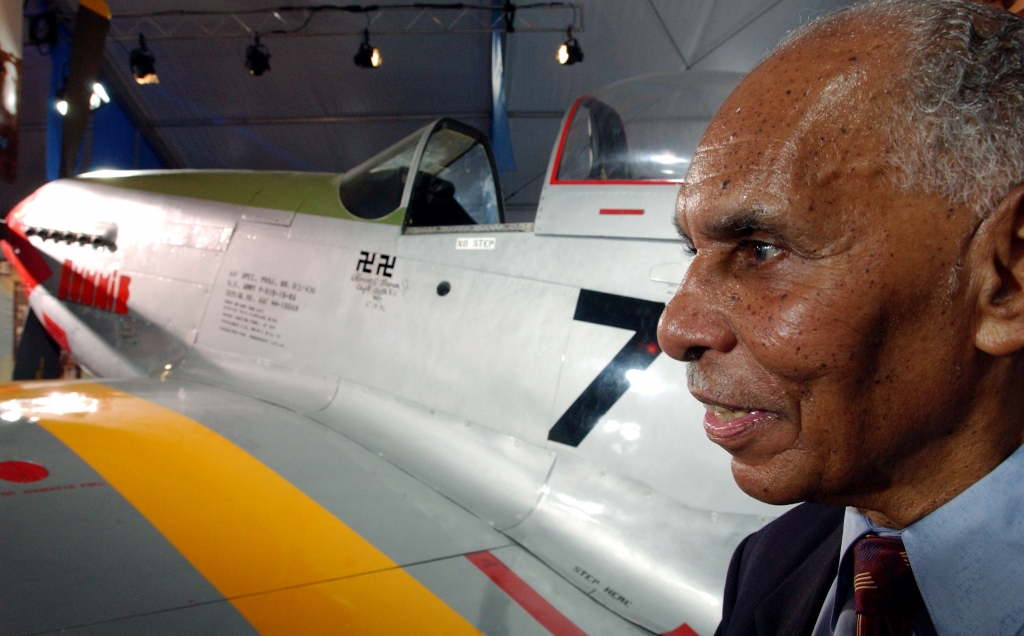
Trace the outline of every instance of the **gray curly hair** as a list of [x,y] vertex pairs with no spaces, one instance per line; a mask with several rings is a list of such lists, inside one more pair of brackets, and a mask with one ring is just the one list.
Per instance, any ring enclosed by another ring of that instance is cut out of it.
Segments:
[[896,100],[893,123],[889,131],[897,182],[901,187],[941,195],[954,204],[965,206],[984,217],[1016,186],[1024,182],[1024,19],[1002,10],[963,0],[868,0],[816,19],[790,34],[777,48],[782,48],[806,36],[811,36],[848,19],[866,19],[874,26],[896,28],[907,33],[907,39],[899,44],[909,60],[903,76],[896,79],[905,86],[907,98]]

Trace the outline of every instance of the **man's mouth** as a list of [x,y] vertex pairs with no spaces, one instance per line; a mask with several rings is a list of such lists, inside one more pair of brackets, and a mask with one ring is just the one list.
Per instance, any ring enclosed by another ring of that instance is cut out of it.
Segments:
[[751,411],[736,410],[732,410],[716,405],[704,404],[706,410],[711,413],[715,414],[719,419],[726,423],[752,413]]
[[705,431],[710,440],[719,444],[724,444],[746,435],[754,430],[770,416],[767,412],[760,410],[737,410],[711,404],[704,404],[706,411],[704,422]]

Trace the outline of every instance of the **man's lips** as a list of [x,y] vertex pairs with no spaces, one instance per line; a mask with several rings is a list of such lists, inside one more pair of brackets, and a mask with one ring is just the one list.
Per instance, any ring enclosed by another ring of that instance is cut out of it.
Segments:
[[761,410],[746,411],[733,409],[705,403],[706,412],[704,420],[704,426],[706,434],[711,441],[721,445],[736,441],[757,429],[770,416],[768,412]]

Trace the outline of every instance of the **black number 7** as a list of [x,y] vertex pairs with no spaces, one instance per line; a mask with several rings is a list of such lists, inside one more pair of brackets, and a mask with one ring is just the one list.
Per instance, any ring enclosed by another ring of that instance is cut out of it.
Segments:
[[633,336],[566,411],[549,431],[548,439],[575,447],[579,445],[600,419],[631,386],[626,377],[628,370],[646,370],[661,351],[657,341],[657,324],[665,305],[661,303],[582,289],[580,293],[574,316],[575,320],[636,331]]

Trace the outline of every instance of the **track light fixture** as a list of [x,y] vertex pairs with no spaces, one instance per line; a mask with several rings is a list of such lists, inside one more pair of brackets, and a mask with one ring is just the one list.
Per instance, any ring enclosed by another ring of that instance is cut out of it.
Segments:
[[[110,103],[111,99],[104,86],[98,82],[95,82],[92,87],[92,91],[89,96],[89,110],[94,111]],[[55,108],[61,116],[66,116],[69,109],[69,105],[65,97],[65,88],[60,88],[55,95]]]
[[583,61],[584,57],[583,51],[577,41],[572,34],[571,25],[566,30],[567,36],[567,40],[559,46],[556,57],[559,63],[564,66],[571,65]]
[[369,34],[368,29],[364,29],[363,40],[358,50],[353,59],[356,66],[362,68],[379,68],[382,64],[382,57],[378,49],[372,46],[369,41]]
[[259,76],[270,70],[269,60],[271,56],[267,47],[260,42],[260,35],[256,33],[254,43],[248,46],[245,55],[245,66],[249,73],[255,76]]
[[132,50],[129,58],[131,70],[137,84],[159,84],[159,79],[155,70],[155,57],[148,48],[145,41],[144,35],[139,33],[139,47]]
[[68,109],[68,104],[65,98],[65,88],[60,88],[55,95],[55,110],[62,116],[66,116]]
[[110,98],[104,86],[98,82],[93,83],[93,89],[89,101],[90,111],[97,110],[97,109],[110,103]]
[[506,0],[503,9],[503,16],[506,33],[515,33],[515,19],[517,7],[510,0]]

